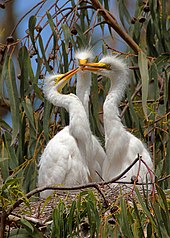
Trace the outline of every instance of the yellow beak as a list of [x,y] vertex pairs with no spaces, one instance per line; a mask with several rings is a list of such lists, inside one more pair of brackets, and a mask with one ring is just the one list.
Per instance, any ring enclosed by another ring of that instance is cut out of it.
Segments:
[[82,68],[83,70],[94,71],[95,72],[101,70],[101,69],[105,69],[110,70],[110,66],[111,65],[100,62],[96,63],[83,63],[83,62],[79,65],[84,68]]
[[88,60],[86,59],[79,59],[79,64],[80,66],[84,64],[88,63]]
[[58,75],[55,79],[55,83],[57,84],[57,91],[61,92],[61,91],[68,82],[72,77],[73,76],[80,70],[79,66],[78,68],[68,71],[67,73]]

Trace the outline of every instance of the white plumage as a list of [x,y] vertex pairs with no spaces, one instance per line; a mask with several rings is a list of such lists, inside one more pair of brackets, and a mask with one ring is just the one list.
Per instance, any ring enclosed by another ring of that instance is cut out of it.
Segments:
[[[59,87],[62,88],[61,82],[65,80],[64,78],[56,85],[54,81],[62,75],[53,75],[45,78],[44,93],[45,98],[55,106],[64,107],[69,113],[69,126],[66,127],[58,133],[50,140],[45,149],[41,157],[39,165],[38,186],[43,186],[52,184],[73,185],[88,183],[91,179],[91,175],[89,169],[89,160],[91,164],[91,170],[95,165],[95,161],[93,164],[92,150],[93,152],[93,146],[90,127],[86,113],[82,104],[78,97],[73,94],[65,95],[59,93],[58,91]],[[52,191],[47,190],[40,193],[41,197],[47,197]]]
[[[89,99],[91,84],[91,72],[80,70],[77,73],[76,96],[77,95],[83,104],[84,107],[88,118],[89,118]],[[98,171],[98,172],[101,176],[102,165],[103,167],[103,162],[106,157],[106,156],[105,152],[97,138],[93,135],[92,134],[93,148],[93,160],[97,161],[96,162],[96,169],[91,171],[93,181],[99,181],[100,179],[100,177],[96,174],[95,170]],[[76,60],[78,65],[86,62],[86,63],[90,62],[95,59],[94,58],[92,51],[89,49],[83,49],[76,52],[75,57]],[[91,167],[88,168],[91,170]]]
[[[123,61],[118,58],[114,56],[105,56],[98,63],[84,64],[85,68],[83,69],[89,70],[95,73],[105,76],[109,78],[111,83],[109,91],[104,103],[103,109],[104,115],[105,144],[107,158],[104,162],[102,172],[102,176],[106,182],[107,181],[118,175],[122,172],[137,158],[138,154],[142,156],[142,158],[146,163],[150,169],[153,169],[153,164],[149,153],[142,142],[137,138],[125,129],[119,117],[119,113],[118,106],[126,88],[128,84],[128,69],[126,65]],[[136,163],[132,168],[126,175],[126,176],[123,180],[131,182],[131,176],[137,176],[138,173],[139,163]],[[149,175],[148,170],[142,162],[138,178],[138,182],[146,182],[146,175]],[[148,180],[150,180],[150,176],[148,176]]]

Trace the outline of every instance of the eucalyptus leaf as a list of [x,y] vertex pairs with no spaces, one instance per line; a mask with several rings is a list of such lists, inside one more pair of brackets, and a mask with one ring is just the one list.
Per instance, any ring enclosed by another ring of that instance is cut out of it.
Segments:
[[142,104],[143,110],[146,120],[148,120],[147,110],[147,106],[148,90],[149,80],[148,65],[148,61],[146,55],[146,54],[141,51],[138,54],[138,60],[139,68],[141,76],[142,84]]
[[12,128],[13,128],[11,145],[14,143],[17,136],[19,132],[19,124],[20,120],[19,109],[19,98],[17,88],[16,78],[15,73],[14,65],[11,57],[7,56],[5,59],[5,60],[2,71],[2,77],[3,79],[6,83],[8,94],[9,99],[10,103],[10,107],[12,119]]

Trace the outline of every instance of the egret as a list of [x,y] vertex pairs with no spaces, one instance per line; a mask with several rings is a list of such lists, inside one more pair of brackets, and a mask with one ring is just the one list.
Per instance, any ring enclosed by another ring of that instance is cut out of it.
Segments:
[[[103,107],[104,120],[105,142],[105,146],[107,158],[104,162],[102,170],[102,175],[103,179],[107,181],[118,175],[126,169],[137,158],[138,154],[140,155],[150,169],[153,169],[153,164],[149,153],[142,142],[136,137],[125,129],[120,119],[118,106],[124,94],[126,88],[129,82],[128,77],[128,68],[126,64],[120,59],[114,56],[109,55],[104,57],[97,63],[84,63],[84,70],[88,70],[95,73],[100,75],[105,76],[110,79],[110,88],[105,100]],[[148,170],[142,162],[139,172],[139,163],[136,163],[128,172],[122,180],[131,181],[132,176],[137,176],[138,182],[145,182],[148,174]],[[148,181],[152,178],[148,177]]]
[[[91,74],[89,71],[79,70],[77,73],[76,93],[77,97],[78,96],[82,103],[84,107],[88,118],[89,118],[89,99],[91,84]],[[99,173],[101,176],[101,172],[104,160],[105,160],[106,156],[105,152],[98,139],[93,135],[92,134],[93,146],[93,158],[96,162],[96,169]],[[91,50],[87,48],[88,49],[82,49],[77,51],[75,55],[75,59],[76,59],[78,65],[85,63],[91,62],[94,58],[93,54]],[[100,178],[99,177],[94,170],[90,173],[92,173],[93,181],[99,181]]]
[[[69,185],[70,186],[87,183],[91,181],[91,176],[88,163],[91,158],[91,170],[93,166],[93,156],[92,158],[93,145],[91,137],[92,134],[90,128],[87,116],[83,106],[81,102],[77,96],[73,94],[64,95],[60,93],[60,92],[67,82],[79,69],[75,69],[65,74],[57,75],[51,75],[45,78],[45,82],[43,90],[45,98],[55,106],[64,107],[69,113],[69,125],[67,126],[53,137],[48,143],[41,157],[39,165],[38,182],[38,186],[41,186],[55,184]],[[52,191],[48,190],[41,192],[40,196],[44,198],[51,194]]]

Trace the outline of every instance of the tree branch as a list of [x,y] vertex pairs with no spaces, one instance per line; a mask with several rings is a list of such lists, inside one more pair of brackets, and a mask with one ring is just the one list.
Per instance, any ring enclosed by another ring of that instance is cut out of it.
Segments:
[[136,53],[137,53],[142,50],[141,49],[133,39],[124,31],[122,29],[119,25],[117,21],[113,15],[108,11],[104,8],[98,0],[91,0],[91,2],[93,6],[103,17],[108,23],[121,37],[134,51]]

